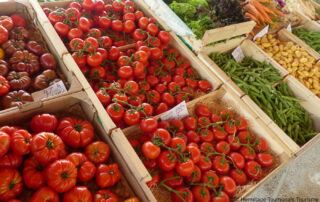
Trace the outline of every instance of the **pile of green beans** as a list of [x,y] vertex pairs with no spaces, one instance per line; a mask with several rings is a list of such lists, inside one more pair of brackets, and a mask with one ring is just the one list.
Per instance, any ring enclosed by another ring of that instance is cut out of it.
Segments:
[[302,40],[312,48],[318,52],[320,52],[320,32],[308,31],[304,29],[300,28],[301,29],[294,28],[291,32]]
[[301,100],[295,98],[287,83],[281,81],[282,79],[277,70],[272,65],[256,61],[250,58],[246,57],[241,63],[237,63],[230,54],[226,54],[212,53],[211,59],[257,104],[276,124],[298,144],[301,145],[305,143],[310,139],[317,134],[313,127],[312,121],[309,115],[303,107],[299,104]]

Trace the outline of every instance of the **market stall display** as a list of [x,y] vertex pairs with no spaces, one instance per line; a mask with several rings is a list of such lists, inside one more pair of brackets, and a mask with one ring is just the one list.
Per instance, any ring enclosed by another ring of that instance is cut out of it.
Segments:
[[20,3],[12,2],[1,2],[0,17],[1,32],[0,49],[1,84],[1,110],[8,109],[14,107],[19,107],[24,104],[34,102],[51,96],[55,96],[59,94],[50,93],[44,89],[50,87],[54,88],[58,84],[62,86],[61,93],[66,94],[82,90],[77,80],[65,65],[59,60],[59,56],[51,45],[52,43],[46,36],[45,32],[35,23],[39,22],[36,18],[33,24],[32,16],[35,16],[35,11]]

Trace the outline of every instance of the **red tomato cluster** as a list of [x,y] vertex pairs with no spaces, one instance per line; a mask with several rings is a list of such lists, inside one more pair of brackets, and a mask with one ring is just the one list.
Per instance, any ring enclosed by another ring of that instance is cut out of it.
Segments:
[[190,116],[182,120],[175,120],[158,122],[152,118],[141,121],[140,126],[143,133],[139,138],[130,140],[132,145],[140,155],[144,164],[148,169],[153,177],[153,179],[147,183],[149,187],[156,186],[162,186],[172,193],[172,200],[176,202],[187,201],[228,201],[235,195],[237,186],[241,186],[247,184],[248,180],[260,180],[263,176],[263,168],[273,166],[273,157],[267,153],[267,143],[263,138],[254,136],[248,131],[247,122],[244,118],[238,117],[229,110],[222,110],[217,113],[212,113],[206,105],[198,105],[195,110],[196,116]]
[[[105,197],[109,197],[111,201],[118,201],[118,197],[108,189],[116,184],[121,179],[121,173],[116,163],[106,164],[110,154],[110,150],[109,145],[101,141],[96,141],[92,142],[94,137],[94,129],[90,122],[76,118],[66,117],[59,120],[53,115],[49,114],[40,114],[33,117],[30,123],[30,132],[17,126],[4,126],[0,128],[0,201],[8,201],[18,197],[22,192],[24,186],[35,191],[34,192],[29,202],[41,202],[45,201],[60,202],[60,193],[64,202],[76,201],[97,202],[104,202]],[[87,187],[77,183],[84,183],[92,180],[94,180],[100,189],[93,196]]]
[[46,52],[42,46],[37,41],[31,40],[31,35],[33,34],[27,27],[26,20],[21,16],[17,14],[14,14],[10,16],[0,16],[0,46],[1,44],[0,52],[0,92],[2,109],[6,109],[34,101],[30,93],[35,91],[44,89],[60,80],[56,74],[56,62],[52,54]]
[[[105,106],[110,117],[121,128],[139,123],[142,118],[162,113],[184,100],[188,101],[196,97],[202,92],[208,92],[212,88],[209,82],[201,79],[197,73],[191,66],[187,58],[182,57],[178,51],[168,45],[171,39],[171,35],[165,31],[160,30],[154,18],[145,17],[143,12],[138,11],[131,0],[114,0],[111,4],[106,4],[101,0],[86,0],[81,4],[72,1],[66,9],[59,8],[53,11],[47,8],[43,9],[58,33],[65,42],[76,62],[89,81],[101,103]],[[119,47],[131,42],[133,47],[121,52]]]

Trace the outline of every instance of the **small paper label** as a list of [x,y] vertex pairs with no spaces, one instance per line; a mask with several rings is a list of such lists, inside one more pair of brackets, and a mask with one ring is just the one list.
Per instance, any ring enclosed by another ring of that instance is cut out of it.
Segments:
[[177,119],[175,120],[180,120],[184,118],[189,115],[186,105],[186,102],[184,101],[182,102],[170,110],[166,112],[159,118],[163,121],[172,120]]
[[47,97],[55,96],[63,93],[67,92],[67,90],[63,82],[62,81],[58,81],[60,82],[55,83],[47,88],[45,90],[44,88],[44,93],[46,96]]
[[292,28],[291,23],[287,26],[287,30],[290,32],[292,32]]
[[233,58],[238,62],[242,62],[242,60],[243,60],[245,56],[240,46],[238,46],[232,53]]
[[266,34],[267,34],[269,29],[269,25],[266,26],[266,27],[262,29],[259,33],[254,36],[253,40],[255,41],[257,38],[262,37]]

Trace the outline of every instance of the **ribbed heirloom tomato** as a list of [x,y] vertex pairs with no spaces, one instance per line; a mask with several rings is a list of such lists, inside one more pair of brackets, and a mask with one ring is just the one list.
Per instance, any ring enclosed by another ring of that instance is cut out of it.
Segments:
[[80,182],[86,182],[92,179],[94,176],[96,172],[96,168],[94,164],[90,161],[87,158],[83,153],[75,152],[70,154],[65,158],[68,160],[72,162],[76,167],[78,171],[77,173],[77,177]]
[[64,194],[63,199],[62,201],[65,202],[79,201],[88,202],[92,202],[92,195],[90,191],[89,191],[87,187],[83,186],[77,186],[72,189]]
[[47,201],[54,202],[60,202],[60,200],[58,194],[51,189],[52,188],[46,187],[42,187],[36,191],[32,196],[30,200],[30,202],[49,202]]
[[0,201],[6,201],[10,199],[12,199],[20,194],[21,194],[23,187],[22,179],[20,175],[18,170],[14,169],[6,168],[1,168],[0,171]]
[[101,141],[97,141],[88,145],[85,149],[85,154],[89,160],[96,164],[101,163],[105,163],[108,159],[110,155],[110,150],[109,146],[105,143]]
[[0,158],[5,155],[8,151],[10,147],[10,137],[7,133],[0,131]]
[[52,133],[45,132],[41,132],[34,136],[32,139],[30,146],[32,154],[34,155],[39,162],[45,165],[51,162],[60,158],[62,158],[66,155],[65,146],[61,138],[58,136]]
[[43,132],[54,132],[58,124],[58,120],[57,119],[54,115],[50,114],[40,114],[33,116],[33,117],[30,123],[30,127],[32,131],[36,133]]
[[33,189],[37,189],[45,185],[45,177],[44,168],[46,168],[42,165],[40,163],[35,157],[30,157],[24,161],[24,165],[22,173],[23,173],[23,180],[25,185],[29,188]]
[[60,159],[62,160],[57,160],[50,164],[46,169],[45,173],[46,179],[48,186],[58,193],[62,193],[67,191],[71,189],[75,186],[77,177],[77,170],[74,164],[70,161],[65,159]]
[[1,159],[0,157],[0,168],[5,168],[3,167],[8,168],[19,168],[22,163],[23,160],[21,155],[18,155],[14,153],[9,153],[5,154]]
[[114,185],[120,180],[121,176],[121,174],[117,164],[107,164],[109,165],[103,164],[99,164],[97,168],[96,181],[99,187],[104,188],[109,187]]
[[97,191],[94,196],[94,202],[118,202],[119,200],[116,194],[112,193],[110,190],[106,189],[102,189],[98,191]]
[[20,155],[24,155],[29,153],[30,151],[30,144],[32,137],[30,133],[26,130],[21,130],[23,129],[19,130],[18,130],[11,135],[11,149],[13,153]]
[[73,148],[82,148],[86,146],[93,140],[94,136],[94,129],[90,122],[83,120],[78,119],[69,117],[65,117],[59,121],[59,124],[56,130],[58,134],[67,145]]

